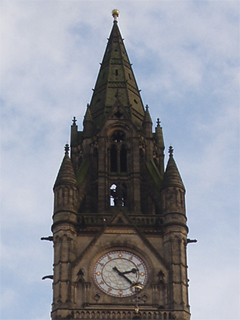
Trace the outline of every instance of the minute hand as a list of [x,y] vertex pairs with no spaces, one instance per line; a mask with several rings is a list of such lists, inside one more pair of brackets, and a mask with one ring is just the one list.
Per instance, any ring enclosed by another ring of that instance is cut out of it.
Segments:
[[114,268],[113,266],[113,270],[117,272],[120,276],[124,278],[131,284],[133,284],[131,280],[129,278],[124,275],[125,274],[121,272],[117,269],[116,265]]

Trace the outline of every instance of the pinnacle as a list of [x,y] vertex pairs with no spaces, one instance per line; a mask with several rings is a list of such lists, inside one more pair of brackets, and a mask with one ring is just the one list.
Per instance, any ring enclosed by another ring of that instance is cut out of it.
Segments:
[[175,161],[173,157],[173,149],[171,145],[169,148],[169,158],[164,176],[162,185],[162,189],[164,189],[170,187],[177,187],[181,188],[185,190],[182,180]]
[[65,155],[62,161],[61,167],[60,168],[55,182],[54,187],[55,188],[60,185],[70,185],[77,186],[76,178],[73,168],[72,163],[69,157],[69,146],[67,143],[65,146]]
[[88,104],[87,109],[84,117],[84,121],[92,121],[92,117],[91,112]]
[[169,149],[169,156],[172,157],[173,157],[173,152],[174,150],[172,146],[170,146]]
[[163,134],[162,131],[161,123],[158,117],[157,122],[157,126],[155,128],[155,132],[156,142],[160,147],[164,149],[164,148]]
[[144,120],[145,123],[151,123],[152,125],[152,120],[149,112],[149,108],[147,104],[146,107],[146,108]]
[[69,144],[66,144],[65,147],[65,155],[69,155]]
[[77,126],[76,125],[77,120],[75,116],[74,116],[72,120],[73,123],[72,124],[73,126]]

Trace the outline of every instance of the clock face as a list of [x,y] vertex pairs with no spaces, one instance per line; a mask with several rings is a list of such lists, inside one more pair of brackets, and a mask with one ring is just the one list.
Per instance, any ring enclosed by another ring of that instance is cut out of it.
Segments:
[[95,282],[100,289],[111,296],[120,297],[132,296],[135,292],[134,284],[139,283],[143,288],[146,283],[148,274],[146,266],[142,259],[136,255],[130,252],[126,251],[112,251],[105,254],[101,257],[99,259],[95,265],[94,270],[94,278]]

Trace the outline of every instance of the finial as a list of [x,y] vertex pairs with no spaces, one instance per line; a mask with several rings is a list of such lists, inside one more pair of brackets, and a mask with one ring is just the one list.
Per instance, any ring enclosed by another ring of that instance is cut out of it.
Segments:
[[75,116],[74,116],[72,121],[74,126],[75,124],[76,126],[76,123],[77,121]]
[[171,158],[173,156],[173,152],[174,150],[172,146],[170,146],[169,149],[169,154]]
[[159,127],[161,122],[160,121],[158,117],[157,119],[157,126]]
[[117,23],[117,19],[119,15],[119,10],[115,9],[112,10],[112,15],[114,19],[114,23],[116,21]]
[[148,104],[147,106],[146,104],[146,110],[150,109],[149,108]]
[[69,149],[70,149],[68,144],[66,144],[65,147],[65,155],[68,155],[69,153]]

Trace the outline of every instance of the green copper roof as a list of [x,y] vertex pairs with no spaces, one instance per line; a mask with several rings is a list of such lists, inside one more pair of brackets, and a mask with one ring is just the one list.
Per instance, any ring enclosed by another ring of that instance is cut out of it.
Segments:
[[160,173],[155,164],[153,160],[150,160],[150,161],[146,163],[147,168],[154,182],[154,183],[158,190],[159,192],[161,189],[161,187],[163,178]]
[[125,108],[133,122],[139,127],[141,127],[144,116],[144,109],[137,84],[133,72],[116,20],[115,19],[113,26],[107,45],[95,86],[90,105],[91,114],[95,125],[100,125],[106,118],[112,107],[118,103],[122,105]]
[[90,163],[87,159],[83,159],[82,163],[77,173],[77,186],[80,187],[84,181],[85,178],[90,167]]

